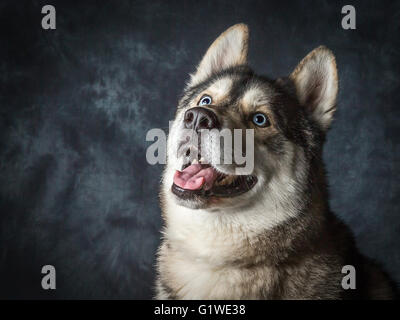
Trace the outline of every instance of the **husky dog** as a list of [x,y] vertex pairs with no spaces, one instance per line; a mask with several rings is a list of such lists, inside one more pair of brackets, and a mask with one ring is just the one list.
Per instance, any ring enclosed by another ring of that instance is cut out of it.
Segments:
[[[395,287],[385,273],[374,263],[359,253],[350,230],[330,212],[322,155],[323,143],[335,111],[338,88],[338,79],[335,58],[330,50],[322,46],[312,51],[302,60],[289,77],[272,80],[255,74],[247,65],[248,40],[249,34],[247,25],[237,24],[221,34],[209,48],[185,89],[168,136],[167,163],[162,179],[161,202],[164,224],[162,243],[158,251],[156,292],[159,299],[390,299],[396,294]],[[199,144],[192,141],[184,131],[198,132],[204,129],[254,129],[254,168],[249,175],[238,175],[235,161],[229,164],[220,163],[210,156],[210,152],[222,146],[211,138]],[[342,268],[347,265],[354,266],[356,286],[346,290],[342,286],[343,277]]]

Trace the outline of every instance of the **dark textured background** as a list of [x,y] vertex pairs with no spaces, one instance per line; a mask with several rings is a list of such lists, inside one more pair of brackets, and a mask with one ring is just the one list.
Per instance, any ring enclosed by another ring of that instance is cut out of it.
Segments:
[[[400,282],[399,141],[400,128],[399,49],[400,2],[376,1],[229,1],[97,1],[1,1],[0,9],[0,298],[151,298],[154,275],[154,256],[159,241],[161,222],[157,198],[162,167],[146,164],[145,152],[150,143],[145,141],[145,132],[154,127],[167,128],[185,80],[212,41],[229,26],[239,22],[246,22],[251,28],[250,63],[259,72],[274,77],[288,74],[302,57],[315,47],[325,43],[336,54],[340,78],[340,89],[337,119],[330,131],[324,157],[330,177],[332,209],[354,229],[360,249],[383,264],[396,281]],[[40,288],[41,266],[53,264],[57,271],[57,291],[45,292]],[[55,5],[57,12],[57,31],[41,30],[41,6],[49,3]],[[353,3],[357,11],[357,31],[341,29],[341,7]]]

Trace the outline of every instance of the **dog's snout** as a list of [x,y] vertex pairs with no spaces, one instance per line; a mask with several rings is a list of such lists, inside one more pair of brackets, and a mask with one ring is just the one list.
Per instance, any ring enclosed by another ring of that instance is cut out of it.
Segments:
[[217,116],[212,110],[202,107],[195,107],[190,109],[185,112],[184,121],[186,129],[191,129],[197,131],[204,129],[213,129],[221,127],[217,117]]

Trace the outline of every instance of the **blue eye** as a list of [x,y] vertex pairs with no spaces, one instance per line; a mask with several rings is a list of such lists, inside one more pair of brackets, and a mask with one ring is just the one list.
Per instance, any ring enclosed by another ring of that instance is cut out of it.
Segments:
[[265,127],[270,125],[270,123],[268,119],[264,114],[260,113],[255,113],[252,120],[254,124],[260,127]]
[[212,100],[210,96],[206,95],[204,95],[200,100],[198,104],[199,106],[206,105],[210,105],[212,102]]

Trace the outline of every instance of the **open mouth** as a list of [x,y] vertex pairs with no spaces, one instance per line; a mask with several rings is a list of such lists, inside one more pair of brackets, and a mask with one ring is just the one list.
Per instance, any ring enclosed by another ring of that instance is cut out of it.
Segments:
[[233,197],[244,193],[252,189],[257,182],[257,177],[250,175],[229,175],[219,172],[209,164],[195,163],[184,165],[181,171],[176,171],[173,180],[171,191],[177,196],[184,199],[189,199],[199,197],[205,198],[212,197]]

